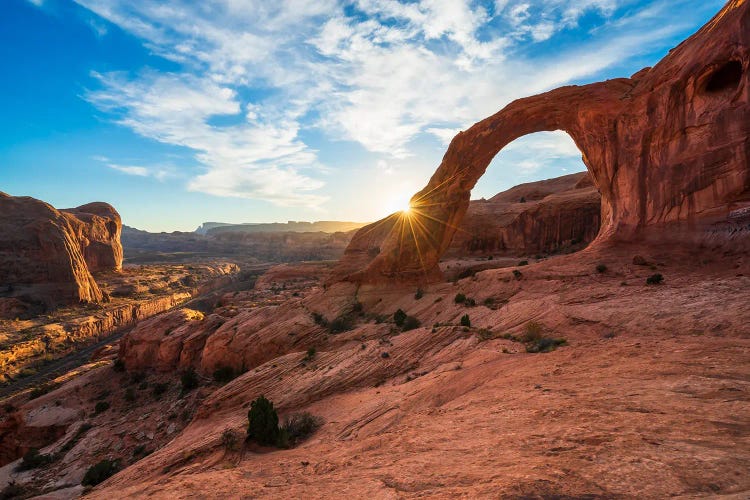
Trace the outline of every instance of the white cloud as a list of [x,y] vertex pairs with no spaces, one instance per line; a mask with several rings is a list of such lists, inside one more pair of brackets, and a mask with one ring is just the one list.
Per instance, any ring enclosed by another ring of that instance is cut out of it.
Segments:
[[36,6],[40,7],[43,5],[44,1],[45,0],[28,0],[28,1]]
[[[175,62],[180,70],[168,74],[145,70],[137,74],[105,73],[97,75],[102,87],[86,95],[96,106],[113,114],[118,122],[145,137],[192,150],[205,170],[187,182],[189,189],[218,195],[259,198],[283,205],[316,206],[324,202],[322,174],[326,169],[314,148],[303,140],[304,132],[318,128],[333,140],[353,140],[371,152],[398,160],[415,154],[413,140],[430,133],[445,143],[459,130],[492,113],[514,99],[594,75],[635,55],[653,51],[692,21],[697,9],[675,21],[668,9],[653,9],[654,4],[675,5],[686,0],[652,0],[649,4],[634,7],[633,0],[498,0],[482,2],[466,0],[355,0],[351,2],[332,0],[215,0],[199,2],[184,0],[75,0],[79,4],[137,37],[154,53]],[[529,45],[553,43],[558,32],[575,29],[586,13],[597,13],[606,29],[580,31],[581,42],[572,48],[554,48],[541,55],[528,50]],[[608,19],[627,6],[630,17]],[[559,139],[551,150],[572,152]],[[709,12],[714,5],[700,7]]]
[[176,176],[175,168],[171,165],[167,166],[150,166],[148,167],[132,165],[123,165],[114,163],[110,163],[108,159],[104,158],[100,160],[105,163],[107,167],[122,173],[133,176],[154,178],[160,181]]

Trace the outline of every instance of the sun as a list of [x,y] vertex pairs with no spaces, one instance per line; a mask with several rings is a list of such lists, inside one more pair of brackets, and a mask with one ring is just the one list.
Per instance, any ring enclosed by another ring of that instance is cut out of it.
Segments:
[[408,204],[401,209],[401,213],[404,215],[409,215],[412,210],[412,208],[410,204]]

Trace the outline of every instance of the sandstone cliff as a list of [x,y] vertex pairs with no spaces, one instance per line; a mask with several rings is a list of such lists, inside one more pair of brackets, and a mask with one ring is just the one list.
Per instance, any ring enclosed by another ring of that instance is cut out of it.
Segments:
[[0,192],[0,284],[0,299],[14,297],[28,303],[41,303],[47,306],[83,302],[100,302],[105,298],[90,272],[102,270],[119,270],[122,263],[122,248],[119,241],[121,226],[120,218],[115,209],[104,203],[94,203],[60,212],[47,203],[28,197],[14,197]]

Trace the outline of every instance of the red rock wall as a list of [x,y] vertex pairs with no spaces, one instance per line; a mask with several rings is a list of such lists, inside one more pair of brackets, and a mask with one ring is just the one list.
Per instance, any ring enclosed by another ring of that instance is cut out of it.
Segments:
[[[707,239],[716,244],[736,240],[735,226],[728,227],[729,214],[750,205],[750,4],[744,0],[732,0],[702,29],[670,52],[661,62],[632,76],[583,86],[570,86],[515,101],[499,112],[455,136],[437,170],[424,189],[413,196],[411,213],[392,225],[400,229],[389,232],[379,245],[380,253],[347,277],[356,282],[376,282],[394,279],[417,281],[434,278],[438,260],[446,252],[469,206],[470,192],[496,154],[511,141],[533,132],[563,130],[571,136],[583,154],[583,159],[602,198],[602,226],[595,243],[644,238],[693,244]],[[369,231],[393,217],[361,229],[350,244],[352,250],[362,247]],[[342,269],[352,269],[351,261],[342,263]]]
[[111,216],[97,215],[84,210],[88,205],[71,212],[60,212],[48,204],[30,197],[13,197],[0,192],[0,294],[19,298],[24,301],[42,303],[48,306],[82,302],[100,302],[104,297],[91,273],[90,262],[95,270],[119,270],[122,262],[122,249],[119,242],[121,224],[119,215],[111,206],[102,203],[92,204],[96,210],[103,214],[107,211]]

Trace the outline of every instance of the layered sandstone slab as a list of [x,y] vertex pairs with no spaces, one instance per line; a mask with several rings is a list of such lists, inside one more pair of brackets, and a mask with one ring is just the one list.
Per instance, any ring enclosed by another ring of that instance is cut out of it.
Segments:
[[[514,101],[494,115],[455,136],[437,170],[423,190],[412,197],[410,214],[397,214],[360,230],[349,246],[355,255],[344,261],[339,272],[358,282],[378,282],[397,277],[401,280],[426,280],[436,275],[438,261],[448,248],[469,206],[470,192],[496,154],[513,140],[533,132],[563,130],[575,140],[602,200],[602,226],[595,243],[635,240],[645,238],[684,243],[736,243],[738,231],[748,236],[747,220],[732,218],[750,206],[750,76],[750,2],[732,0],[703,28],[673,50],[653,68],[647,68],[631,76],[583,86],[569,86]],[[359,249],[379,247],[375,256]]]
[[16,297],[26,302],[41,303],[47,306],[83,302],[101,302],[104,297],[99,287],[92,276],[91,271],[120,270],[122,262],[122,248],[119,241],[121,226],[120,216],[113,207],[104,203],[94,203],[63,211],[58,210],[48,204],[30,197],[14,197],[0,192],[0,295],[7,297]]

